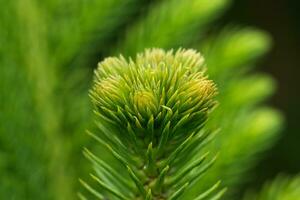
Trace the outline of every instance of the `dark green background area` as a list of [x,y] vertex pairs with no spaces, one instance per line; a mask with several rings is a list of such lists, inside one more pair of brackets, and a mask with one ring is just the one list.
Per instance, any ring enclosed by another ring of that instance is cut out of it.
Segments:
[[297,0],[236,0],[223,19],[225,23],[230,23],[235,22],[239,24],[254,26],[265,30],[271,34],[273,38],[273,46],[271,51],[261,62],[258,70],[268,72],[276,79],[278,84],[276,93],[272,98],[270,103],[275,107],[279,108],[284,113],[286,120],[284,130],[281,137],[277,143],[267,154],[259,164],[253,171],[254,180],[251,181],[252,187],[258,188],[264,180],[273,178],[277,173],[296,174],[300,172],[300,148],[299,144],[300,138],[299,124],[300,120],[300,31],[300,2]]

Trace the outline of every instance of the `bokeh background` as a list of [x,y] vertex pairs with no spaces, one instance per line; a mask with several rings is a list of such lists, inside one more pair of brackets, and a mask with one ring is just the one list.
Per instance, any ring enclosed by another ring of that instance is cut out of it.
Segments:
[[[80,186],[76,178],[84,176],[90,165],[82,155],[82,147],[90,145],[91,141],[83,132],[91,125],[91,107],[88,97],[88,91],[92,81],[93,71],[100,60],[109,55],[126,50],[128,54],[135,54],[135,39],[126,36],[127,31],[135,32],[134,25],[137,19],[143,18],[152,4],[158,4],[160,0],[129,0],[110,10],[96,10],[97,6],[101,5],[101,1],[78,1],[76,5],[70,0],[11,0],[0,0],[0,156],[0,198],[17,199],[71,199]],[[250,173],[251,178],[243,186],[245,191],[250,188],[259,190],[266,180],[271,180],[280,173],[295,175],[300,172],[300,135],[299,131],[300,111],[300,2],[296,0],[233,0],[230,6],[214,13],[219,19],[215,21],[205,19],[210,26],[208,33],[218,33],[225,25],[256,27],[269,33],[273,39],[271,51],[260,60],[255,71],[268,72],[277,82],[277,91],[266,103],[281,111],[285,117],[283,132],[275,145],[265,153],[257,157],[259,162]],[[175,47],[186,41],[192,42],[188,36],[194,36],[185,33],[186,38],[175,34],[174,39],[183,39]],[[172,38],[161,38],[162,47],[174,47],[167,42],[173,42]],[[112,1],[104,0],[102,6],[109,6]],[[163,31],[168,32],[167,22]],[[175,21],[172,28],[176,29],[177,25]],[[151,34],[159,33],[152,29]],[[96,29],[102,25],[105,29]],[[147,41],[147,34],[143,33]],[[113,2],[125,2],[121,0]],[[123,44],[124,35],[126,40]]]
[[270,73],[278,82],[276,94],[271,98],[270,103],[281,110],[284,114],[286,119],[285,126],[282,136],[276,144],[268,153],[264,159],[259,164],[256,168],[254,173],[255,178],[252,182],[252,187],[259,187],[265,179],[271,179],[278,173],[297,174],[300,170],[300,133],[299,129],[300,115],[300,49],[300,2],[297,0],[266,0],[262,1],[258,0],[237,0],[225,15],[224,22],[235,22],[246,25],[253,25],[267,31],[272,35],[273,41],[273,47],[266,57],[260,62],[258,70],[264,71]]

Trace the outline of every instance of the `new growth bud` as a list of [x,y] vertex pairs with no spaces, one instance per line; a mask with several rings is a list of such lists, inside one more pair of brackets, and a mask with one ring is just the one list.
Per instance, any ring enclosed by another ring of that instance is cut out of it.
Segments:
[[[134,199],[139,200],[146,199],[157,200],[176,199],[192,185],[193,181],[208,169],[214,163],[214,158],[204,165],[200,164],[207,158],[208,152],[199,157],[202,150],[200,146],[209,140],[208,131],[199,132],[207,118],[208,114],[217,102],[213,99],[217,92],[215,84],[205,76],[204,58],[194,50],[187,50],[181,49],[175,52],[158,49],[151,49],[137,55],[135,59],[126,60],[122,56],[118,57],[108,58],[101,62],[95,73],[95,82],[90,94],[97,114],[101,118],[96,122],[102,134],[97,135],[89,134],[107,148],[111,153],[123,166],[129,176],[121,177],[127,180],[123,186],[128,188],[128,183],[134,183],[135,187],[131,189],[132,193],[125,193],[123,199]],[[114,194],[120,194],[124,192],[123,188],[117,192],[109,187],[109,183],[106,179],[105,173],[98,173],[101,185]],[[100,166],[100,162],[98,170],[103,171],[105,167]],[[89,158],[93,156],[87,152]],[[199,197],[203,198],[204,192]]]
[[206,119],[208,113],[216,103],[214,97],[217,91],[214,83],[203,74],[205,70],[203,57],[194,50],[187,50],[181,49],[176,52],[157,49],[151,49],[137,55],[137,59],[128,61],[121,56],[120,57],[108,58],[101,62],[96,72],[95,84],[91,92],[91,96],[97,112],[101,116],[110,124],[115,127],[119,128],[121,132],[131,130],[138,140],[143,140],[152,143],[154,147],[160,145],[163,135],[167,133],[167,137],[165,143],[175,140],[179,140],[187,137],[193,132],[198,131]]

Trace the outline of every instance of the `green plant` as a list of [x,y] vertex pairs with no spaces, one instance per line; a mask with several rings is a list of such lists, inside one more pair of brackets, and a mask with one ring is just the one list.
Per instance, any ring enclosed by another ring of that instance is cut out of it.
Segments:
[[[200,192],[213,190],[218,185],[219,189],[210,194],[215,195],[223,189],[228,188],[223,199],[236,199],[241,192],[240,188],[247,179],[250,170],[258,161],[262,152],[274,144],[283,121],[281,115],[275,110],[264,105],[265,100],[273,93],[275,83],[269,75],[254,72],[253,68],[259,58],[265,54],[270,47],[271,41],[268,33],[252,28],[243,28],[233,26],[222,28],[213,22],[230,6],[231,0],[183,0],[165,0],[161,1],[133,0],[20,0],[10,1],[0,0],[1,11],[0,16],[0,180],[0,199],[53,199],[62,200],[75,199],[77,190],[85,194],[78,180],[79,176],[93,187],[97,187],[86,176],[91,164],[80,154],[84,145],[92,150],[84,152],[90,159],[93,154],[102,159],[119,172],[124,171],[108,150],[93,142],[82,133],[88,128],[99,137],[97,130],[92,125],[92,107],[89,102],[88,94],[96,62],[108,56],[121,53],[127,56],[133,56],[147,48],[157,47],[166,49],[193,48],[202,53],[205,59],[208,77],[217,85],[219,94],[214,98],[219,104],[210,115],[203,130],[213,131],[209,136],[216,134],[213,130],[220,130],[218,136],[202,148],[201,156],[208,151],[207,163],[219,152],[218,158],[206,173],[183,193],[180,199],[195,199]],[[141,93],[144,98],[152,100],[151,95]],[[101,187],[94,190],[99,193],[104,191]],[[149,112],[141,106],[141,113]],[[152,150],[156,148],[157,142],[152,144]],[[114,133],[113,129],[103,133]],[[199,167],[206,166],[204,161]]]
[[[204,59],[193,50],[180,50],[176,52],[153,49],[137,55],[135,61],[126,61],[123,57],[115,58],[108,58],[101,62],[96,72],[96,78],[91,95],[97,117],[96,123],[102,134],[90,134],[102,145],[108,148],[110,152],[123,166],[118,172],[103,159],[86,150],[85,154],[94,164],[96,175],[91,175],[109,194],[95,193],[95,189],[83,182],[87,189],[98,197],[102,198],[119,199],[127,200],[132,199],[180,199],[182,194],[198,181],[199,177],[209,168],[213,161],[205,162],[208,152],[202,152],[203,146],[211,136],[210,131],[203,129],[208,114],[216,103],[213,99],[216,93],[215,85],[204,76]],[[199,193],[196,199],[203,199],[216,189],[217,183],[208,190]],[[216,199],[224,192],[222,191],[211,198]]]

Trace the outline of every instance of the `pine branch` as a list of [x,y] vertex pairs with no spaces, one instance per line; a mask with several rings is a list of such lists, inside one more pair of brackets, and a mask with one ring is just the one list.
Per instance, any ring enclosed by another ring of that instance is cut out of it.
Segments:
[[[118,173],[105,160],[89,151],[85,151],[85,155],[93,162],[97,176],[91,176],[103,190],[102,197],[110,199],[178,199],[211,167],[215,159],[206,161],[207,154],[199,147],[206,142],[208,134],[201,133],[208,114],[216,103],[213,99],[216,93],[216,89],[213,82],[207,79],[204,74],[203,58],[193,50],[182,50],[166,52],[160,49],[151,49],[137,55],[136,59],[127,61],[123,57],[115,58],[108,58],[101,62],[95,73],[94,87],[91,91],[91,97],[98,117],[97,122],[103,124],[97,127],[101,130],[99,134],[88,133],[102,145],[107,148],[111,154],[124,167]],[[222,193],[216,193],[218,184],[208,190],[198,191],[198,199],[210,198],[219,199]],[[85,182],[84,185],[91,193],[96,193]],[[192,150],[198,155],[202,154],[201,158],[189,154]],[[119,178],[120,174],[124,174],[123,179]],[[185,158],[185,163],[180,161]]]

